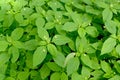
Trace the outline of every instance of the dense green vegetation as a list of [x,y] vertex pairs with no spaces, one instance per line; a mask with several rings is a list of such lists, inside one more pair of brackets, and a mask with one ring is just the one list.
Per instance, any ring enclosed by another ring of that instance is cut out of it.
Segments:
[[120,0],[0,0],[0,80],[120,80]]

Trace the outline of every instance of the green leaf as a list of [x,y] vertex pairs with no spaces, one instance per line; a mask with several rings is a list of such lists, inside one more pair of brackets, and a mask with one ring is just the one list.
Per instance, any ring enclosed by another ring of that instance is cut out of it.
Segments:
[[29,73],[30,72],[21,71],[23,72],[19,72],[17,78],[20,80],[24,80],[28,79]]
[[53,22],[48,22],[46,23],[44,28],[47,29],[53,29],[55,25]]
[[101,67],[103,71],[107,73],[111,73],[112,71],[111,67],[110,66],[107,62],[103,61],[101,61]]
[[74,72],[71,77],[71,80],[84,80],[84,77],[83,77],[79,74],[76,72]]
[[37,48],[38,44],[36,40],[34,39],[33,39],[26,41],[24,44],[24,49],[28,50],[32,51],[30,50],[35,50]]
[[50,74],[50,70],[46,64],[45,64],[41,67],[40,72],[41,78],[43,79],[47,78]]
[[98,15],[100,14],[100,11],[96,9],[95,9],[91,6],[86,6],[86,12],[91,14]]
[[15,13],[15,18],[17,22],[22,23],[23,23],[24,19],[22,14],[21,13],[17,13],[16,15]]
[[26,56],[26,62],[25,60],[26,64],[26,67],[31,68],[33,68],[33,53],[27,53]]
[[61,71],[63,69],[54,62],[49,62],[47,63],[46,63],[49,68],[53,71]]
[[48,3],[49,7],[53,8],[51,9],[55,11],[59,8],[60,9],[64,9],[63,5],[58,1],[49,1]]
[[92,69],[100,69],[99,61],[98,61],[96,57],[91,59],[92,65]]
[[70,59],[74,58],[75,54],[76,53],[71,53],[69,54],[68,54],[65,60],[64,64],[66,67],[66,65],[69,61]]
[[22,49],[20,48],[24,48],[24,46],[23,42],[19,41],[13,41],[12,43],[14,47]]
[[81,38],[84,37],[85,37],[86,33],[86,30],[83,28],[79,28],[78,31],[78,33]]
[[92,63],[90,57],[86,54],[82,54],[81,56],[81,60],[85,65],[90,67],[91,68],[92,67]]
[[51,73],[50,80],[60,80],[61,76],[61,73],[59,72],[54,72],[52,75]]
[[82,25],[80,26],[85,27],[91,24],[92,18],[93,17],[87,14],[84,14],[82,17]]
[[8,53],[12,55],[11,62],[14,63],[18,60],[19,56],[19,52],[18,48],[17,48],[13,46],[9,48],[9,52]]
[[0,79],[3,80],[5,79],[5,75],[0,73]]
[[35,51],[33,55],[33,67],[35,67],[42,63],[45,58],[46,58],[47,52],[47,51],[45,46],[40,46],[42,47],[38,47]]
[[117,26],[115,22],[111,20],[108,20],[110,21],[105,22],[105,28],[112,34],[116,34],[116,26]]
[[0,66],[0,73],[2,74],[6,74],[6,71],[8,67],[8,64],[4,64]]
[[110,37],[106,40],[105,41],[103,44],[101,52],[101,55],[108,53],[110,53],[114,48],[116,44],[116,39]]
[[36,21],[36,26],[39,27],[43,27],[45,24],[45,20],[42,18],[37,18]]
[[14,30],[11,35],[11,38],[15,40],[19,40],[23,35],[24,31],[23,28],[18,28],[14,29]]
[[98,36],[98,32],[96,28],[97,27],[91,26],[89,26],[85,29],[88,34],[92,37],[97,37]]
[[9,61],[10,55],[5,53],[1,53],[0,56],[0,67],[5,64],[5,63]]
[[52,40],[52,42],[53,42],[57,45],[63,45],[71,41],[70,38],[67,37],[63,35],[55,35]]
[[69,75],[77,71],[79,67],[80,63],[79,59],[77,58],[79,57],[74,57],[76,58],[72,58],[68,61],[67,66],[67,74]]
[[9,44],[5,41],[0,41],[0,51],[5,51],[7,49],[8,45]]
[[3,27],[10,27],[12,24],[14,20],[13,15],[11,14],[6,15],[4,16]]
[[104,2],[106,1],[96,0],[95,3],[98,7],[104,8],[108,8],[110,6],[106,3]]
[[82,67],[81,75],[86,78],[88,79],[89,78],[91,73],[91,69],[87,67],[83,66]]
[[108,21],[112,19],[113,15],[112,10],[111,12],[110,8],[105,8],[102,13],[103,19],[104,22]]
[[120,78],[120,76],[116,74],[116,75],[109,79],[110,80],[119,80]]
[[39,27],[37,28],[38,32],[38,36],[43,40],[49,41],[49,35],[46,29],[41,27]]
[[12,77],[8,77],[4,80],[16,80]]
[[71,17],[75,23],[79,26],[83,25],[82,24],[82,19],[80,19],[84,17],[82,17],[83,15],[82,14],[72,13],[71,12]]
[[52,56],[56,56],[57,52],[57,50],[56,46],[52,44],[48,44],[47,47],[48,51]]
[[63,72],[61,75],[61,80],[68,80],[68,76]]
[[118,73],[120,73],[120,64],[118,62],[114,61],[114,66]]
[[75,23],[71,22],[67,22],[63,25],[62,29],[69,32],[76,31],[77,29],[77,25]]
[[116,47],[116,51],[120,56],[120,45],[119,43]]
[[91,73],[92,76],[95,76],[93,77],[97,79],[97,80],[101,78],[101,75],[102,77],[104,73],[101,69],[97,69],[99,70],[96,70],[92,72]]
[[64,67],[65,55],[64,57],[63,53],[59,52],[56,54],[57,55],[53,57],[53,59],[57,65],[61,66],[59,67]]

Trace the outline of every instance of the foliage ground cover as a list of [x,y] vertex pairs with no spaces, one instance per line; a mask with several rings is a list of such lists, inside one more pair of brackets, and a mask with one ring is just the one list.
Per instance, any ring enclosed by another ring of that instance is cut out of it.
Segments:
[[120,0],[0,0],[0,80],[120,80]]

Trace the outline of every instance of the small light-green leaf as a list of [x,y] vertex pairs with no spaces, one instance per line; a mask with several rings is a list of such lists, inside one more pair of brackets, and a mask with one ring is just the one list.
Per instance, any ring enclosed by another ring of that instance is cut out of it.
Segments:
[[9,14],[4,16],[3,27],[10,27],[14,21],[14,18],[12,14]]
[[110,66],[107,62],[103,61],[101,61],[101,67],[103,71],[107,73],[111,73],[112,71],[111,67]]
[[61,80],[68,80],[68,77],[65,73],[64,71],[61,75]]
[[46,64],[44,64],[40,69],[40,74],[42,79],[44,79],[50,75],[50,70]]
[[87,67],[83,66],[82,67],[82,71],[81,72],[82,76],[88,79],[89,78],[91,73],[91,69]]
[[116,27],[117,25],[114,21],[110,20],[106,22],[105,23],[105,28],[112,34],[116,34]]
[[57,50],[56,46],[52,44],[48,44],[47,47],[49,53],[53,56],[55,56],[57,54]]
[[8,43],[5,41],[0,41],[0,51],[5,51],[8,46]]
[[6,63],[7,61],[8,63],[10,56],[9,58],[9,54],[3,53],[1,53],[0,56],[0,67]]
[[55,35],[52,40],[52,42],[53,42],[57,45],[63,45],[71,41],[70,38],[67,37],[63,35]]
[[37,27],[38,31],[38,36],[43,40],[49,41],[49,35],[46,29],[41,27]]
[[47,51],[45,46],[40,46],[42,47],[38,47],[35,51],[33,55],[33,67],[35,67],[42,63],[45,58],[46,58],[47,52]]
[[76,57],[72,58],[68,61],[67,66],[67,74],[69,75],[77,71],[79,67],[80,63],[79,59],[77,58],[79,57]]
[[83,28],[79,28],[78,31],[78,33],[81,38],[85,36],[86,34],[86,30]]
[[82,14],[72,13],[71,12],[71,17],[75,23],[79,26],[83,25],[82,24],[82,20],[83,16],[82,18],[83,15]]
[[5,80],[14,80],[16,79],[12,77],[9,77],[5,78]]
[[103,19],[104,22],[108,21],[112,19],[113,15],[112,10],[111,12],[110,8],[105,8],[102,13]]
[[30,50],[30,51],[35,49],[38,45],[37,41],[33,39],[32,39],[30,40],[29,40],[24,43],[24,47],[26,50]]
[[113,50],[116,44],[116,39],[110,37],[106,40],[105,41],[103,44],[101,52],[101,55],[109,53]]
[[56,23],[50,22],[48,22],[46,23],[44,28],[46,29],[50,29],[54,28],[55,24]]
[[18,75],[17,79],[20,80],[24,80],[28,79],[29,73],[30,72],[21,71],[23,72],[19,72]]
[[79,74],[76,72],[74,72],[71,77],[71,80],[84,80],[84,77],[83,77]]
[[73,22],[67,22],[63,25],[62,29],[69,32],[76,31],[77,29],[77,25]]
[[19,41],[13,41],[12,43],[14,47],[22,49],[20,48],[24,48],[24,46],[23,42]]
[[45,24],[45,20],[42,18],[37,18],[36,21],[36,26],[39,27],[43,27]]
[[98,36],[98,32],[96,28],[97,27],[92,26],[88,26],[86,29],[86,32],[92,37],[97,37]]
[[56,54],[57,55],[53,57],[53,59],[57,65],[61,66],[59,67],[64,67],[65,55],[64,57],[63,53],[59,52]]
[[71,53],[69,54],[68,54],[65,60],[64,64],[66,67],[66,65],[69,61],[70,59],[74,58],[75,54],[76,53]]
[[49,68],[53,71],[61,71],[63,69],[54,62],[49,62],[47,63],[46,63]]
[[116,51],[120,56],[120,45],[119,43],[116,47]]
[[90,67],[91,68],[92,67],[92,63],[89,56],[86,54],[82,54],[81,56],[81,60],[85,65]]
[[60,80],[61,77],[61,73],[60,72],[56,72],[52,74],[51,73],[50,80]]
[[15,40],[19,40],[23,35],[24,31],[23,28],[18,28],[14,29],[14,30],[11,35],[11,38]]
[[23,23],[24,19],[22,14],[21,13],[17,13],[16,15],[15,13],[15,18],[17,22],[22,23]]
[[19,56],[19,52],[18,48],[17,48],[13,46],[9,48],[9,52],[8,53],[12,55],[11,62],[14,63],[18,60]]

